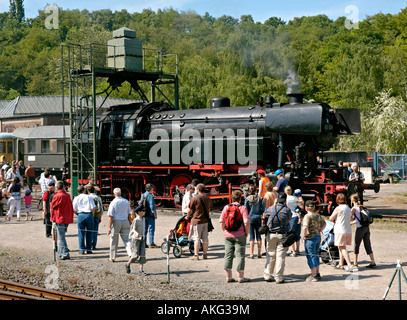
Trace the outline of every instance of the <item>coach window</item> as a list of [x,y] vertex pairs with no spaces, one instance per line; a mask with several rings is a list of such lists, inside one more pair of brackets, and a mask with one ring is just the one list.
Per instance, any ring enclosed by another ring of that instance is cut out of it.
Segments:
[[4,141],[0,142],[0,153],[6,153],[6,142],[2,142]]
[[34,140],[28,140],[28,153],[32,153],[30,154],[36,153],[36,141]]
[[41,140],[41,153],[44,154],[50,153],[50,141],[48,140]]

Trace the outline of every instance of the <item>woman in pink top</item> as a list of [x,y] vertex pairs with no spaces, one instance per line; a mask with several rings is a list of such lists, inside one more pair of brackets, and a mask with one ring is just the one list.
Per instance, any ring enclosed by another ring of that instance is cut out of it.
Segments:
[[[250,281],[250,279],[244,277],[245,257],[246,239],[250,231],[249,215],[245,206],[240,204],[242,192],[237,190],[232,193],[232,204],[225,206],[220,217],[219,221],[221,224],[224,231],[225,243],[224,267],[226,274],[226,282],[233,282],[237,281],[232,278],[232,271],[233,259],[236,257],[238,277],[239,275],[238,283],[244,283]],[[225,226],[227,214],[232,206],[237,207],[240,212],[241,217],[243,221],[240,220],[240,225],[236,231],[228,231]]]

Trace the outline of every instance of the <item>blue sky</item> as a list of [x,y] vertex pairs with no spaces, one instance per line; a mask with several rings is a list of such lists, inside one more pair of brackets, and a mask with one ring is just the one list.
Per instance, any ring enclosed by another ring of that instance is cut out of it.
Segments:
[[[70,0],[26,0],[24,4],[25,8],[26,17],[36,17],[39,9],[43,9],[48,4],[55,4],[64,9],[86,9],[90,11],[104,9],[110,9],[113,11],[125,9],[131,13],[136,12],[140,12],[145,8],[150,8],[155,11],[160,8],[162,9],[171,7],[179,11],[192,10],[203,16],[207,11],[211,15],[217,18],[225,14],[239,19],[241,15],[248,14],[252,15],[255,21],[263,22],[270,17],[275,16],[279,17],[286,21],[292,20],[294,17],[309,16],[320,14],[326,14],[329,18],[334,19],[340,16],[348,17],[353,20],[353,17],[357,16],[359,20],[365,19],[367,15],[373,15],[380,12],[395,14],[407,7],[406,1],[396,0],[385,1],[381,0],[364,0],[342,1],[316,0],[228,0],[124,0],[120,1],[104,0],[92,0],[88,1]],[[0,0],[0,12],[8,11],[9,5],[9,0]],[[354,6],[352,11],[346,11],[347,6]]]

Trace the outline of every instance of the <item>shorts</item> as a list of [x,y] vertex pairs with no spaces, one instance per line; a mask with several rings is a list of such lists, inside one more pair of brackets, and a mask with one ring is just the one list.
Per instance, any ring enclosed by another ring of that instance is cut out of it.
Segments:
[[335,246],[344,246],[351,245],[352,243],[352,234],[335,234],[335,238],[334,243]]
[[146,256],[145,243],[144,239],[142,240],[132,239],[130,240],[131,256],[131,262],[134,263],[136,262],[141,264],[145,264],[146,262]]
[[31,212],[31,205],[26,205],[25,208],[25,210],[27,213]]
[[203,242],[206,243],[208,242],[208,223],[202,223],[204,224],[191,225],[190,231],[189,234],[189,240],[192,241],[199,241],[201,238]]

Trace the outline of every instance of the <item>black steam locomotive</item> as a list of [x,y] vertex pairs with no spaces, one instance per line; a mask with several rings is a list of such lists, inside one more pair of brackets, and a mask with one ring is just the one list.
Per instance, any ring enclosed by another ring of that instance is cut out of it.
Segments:
[[316,155],[331,148],[339,135],[351,135],[360,133],[360,117],[358,109],[334,109],[323,103],[313,103],[303,104],[303,94],[289,94],[289,103],[275,103],[272,97],[267,97],[264,101],[251,106],[231,107],[229,98],[212,98],[210,108],[200,109],[176,110],[168,104],[163,102],[129,104],[110,107],[100,117],[98,136],[98,179],[102,194],[107,199],[112,196],[114,187],[121,187],[129,199],[134,200],[142,194],[144,183],[152,183],[155,188],[156,205],[172,203],[179,207],[187,184],[194,180],[204,183],[211,198],[229,200],[234,189],[244,190],[251,183],[258,183],[257,169],[264,169],[271,178],[275,170],[282,169],[286,178],[293,187],[301,189],[304,195],[308,196],[319,202],[321,210],[330,212],[335,205],[334,198],[338,192],[361,192],[374,186],[361,184],[357,185],[342,180],[339,167],[332,163],[317,164]]

